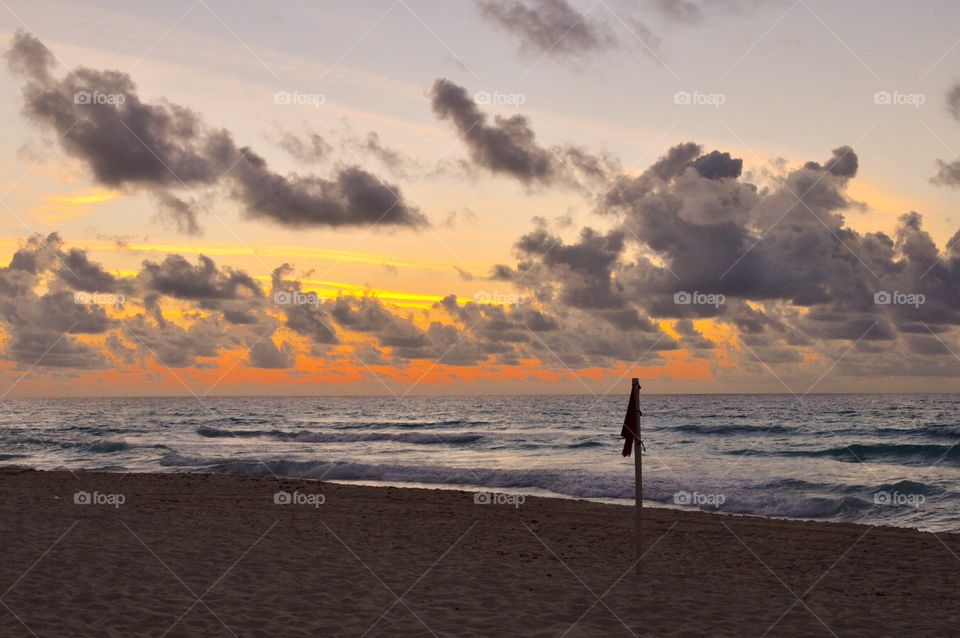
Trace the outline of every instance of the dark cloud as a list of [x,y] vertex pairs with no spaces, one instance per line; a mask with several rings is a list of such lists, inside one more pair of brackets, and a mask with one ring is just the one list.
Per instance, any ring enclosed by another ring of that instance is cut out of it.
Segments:
[[4,358],[11,360],[24,367],[78,368],[99,368],[104,366],[105,360],[96,348],[81,343],[60,333],[25,329],[15,333],[4,347],[2,352]]
[[935,185],[955,187],[960,187],[960,159],[951,162],[947,162],[942,160],[936,160],[937,167],[937,171],[930,181]]
[[168,101],[146,103],[140,100],[133,80],[126,73],[77,68],[58,80],[52,77],[52,56],[43,44],[32,36],[18,31],[7,54],[10,67],[24,76],[24,112],[30,120],[56,133],[65,152],[85,162],[98,182],[111,187],[139,188],[157,196],[163,213],[171,216],[181,230],[195,234],[199,231],[193,205],[173,191],[203,187],[212,188],[223,179],[248,216],[298,228],[382,225],[416,227],[428,223],[419,210],[406,202],[399,189],[354,166],[339,167],[330,178],[308,175],[283,175],[270,170],[265,159],[249,148],[237,146],[228,130],[209,127],[196,112]]
[[38,235],[31,236],[13,255],[9,268],[14,270],[23,271],[35,275],[47,269],[57,261],[60,255],[63,242],[58,233],[54,232],[45,237]]
[[14,36],[11,49],[4,54],[10,69],[16,73],[25,75],[43,80],[49,78],[51,69],[56,65],[56,58],[40,40],[22,31],[17,31]]
[[242,346],[242,342],[231,337],[215,315],[204,318],[198,318],[185,328],[163,319],[158,305],[152,315],[141,314],[125,322],[122,335],[142,351],[144,356],[155,357],[162,365],[172,368],[178,368],[196,366],[204,367],[208,365],[197,360],[201,358],[212,358],[217,356],[221,348]]
[[293,367],[295,363],[295,358],[293,350],[289,344],[285,343],[278,347],[271,338],[264,338],[256,343],[251,347],[248,360],[247,365],[251,367],[267,369],[288,369]]
[[715,150],[694,160],[690,164],[701,176],[710,179],[714,179],[735,178],[739,177],[742,171],[742,159],[731,157],[730,153],[724,152],[722,153]]
[[[836,358],[835,341],[861,342],[852,358],[878,356],[874,343],[905,356],[918,352],[936,358],[943,350],[910,335],[929,336],[930,331],[960,326],[960,249],[953,245],[942,251],[925,230],[919,213],[903,214],[894,237],[881,233],[860,233],[845,225],[843,213],[854,204],[845,192],[849,181],[856,176],[859,160],[854,150],[841,145],[826,162],[811,162],[775,180],[772,186],[762,189],[742,179],[742,163],[719,150],[703,155],[699,145],[687,143],[672,148],[641,175],[619,178],[600,200],[599,210],[615,222],[612,229],[601,231],[587,226],[573,242],[547,231],[543,223],[519,239],[517,266],[498,265],[494,279],[511,283],[557,317],[561,328],[549,344],[568,365],[609,355],[604,346],[615,342],[613,335],[656,335],[660,330],[648,317],[675,318],[681,345],[708,356],[715,346],[693,327],[692,319],[709,317],[732,326],[739,338],[770,364],[798,367],[809,361]],[[589,325],[584,334],[602,329],[610,332],[610,339],[599,336],[577,350],[567,344],[565,335],[580,321]],[[901,303],[876,302],[876,293],[900,294]],[[689,303],[692,294],[715,302]],[[670,348],[669,340],[656,350]]]
[[[71,283],[80,285],[77,290],[100,283],[116,288],[115,280],[109,280],[100,265],[90,263],[82,251],[62,252],[62,241],[56,232],[44,237],[38,235],[30,238],[15,253],[9,265],[0,269],[0,319],[7,337],[1,356],[23,367],[93,368],[104,366],[105,360],[96,348],[78,341],[74,335],[101,335],[115,326],[103,307],[91,301],[89,296],[66,289]],[[40,284],[48,278],[53,283],[41,294]],[[77,267],[77,272],[71,273],[65,262]]]
[[147,288],[163,295],[179,299],[200,300],[230,300],[245,296],[262,297],[263,293],[261,286],[246,273],[228,268],[222,270],[218,268],[213,260],[203,255],[198,256],[198,262],[195,266],[179,255],[170,255],[161,263],[146,261],[140,276]]
[[[276,268],[272,274],[270,296],[265,296],[261,286],[243,271],[218,267],[210,258],[200,255],[194,263],[175,253],[160,262],[145,261],[138,275],[123,279],[113,276],[80,249],[63,250],[63,241],[57,234],[30,237],[0,272],[0,323],[7,338],[0,356],[23,366],[97,368],[113,365],[144,365],[151,359],[168,368],[212,367],[223,350],[247,350],[247,366],[271,369],[289,369],[295,364],[295,341],[277,339],[275,332],[283,327],[304,338],[309,352],[315,356],[330,356],[331,348],[342,343],[341,335],[351,335],[351,349],[358,335],[365,360],[402,367],[417,359],[452,365],[472,365],[495,360],[504,365],[519,363],[519,347],[528,340],[520,328],[525,323],[538,330],[550,331],[558,327],[555,319],[538,310],[516,308],[509,312],[494,306],[473,309],[484,324],[471,327],[433,321],[421,328],[412,314],[387,306],[373,296],[341,296],[331,302],[320,299],[314,291],[305,290],[288,263]],[[76,335],[99,337],[102,345],[90,345]],[[165,317],[171,308],[179,315],[175,323]],[[129,311],[142,307],[142,311],[132,315]]]
[[514,279],[516,275],[509,265],[498,264],[493,266],[489,275],[488,279],[496,281],[510,281]]
[[655,50],[660,40],[637,16],[635,11],[621,11],[616,21],[623,27],[618,35],[602,18],[604,11],[594,9],[596,5],[581,13],[566,0],[475,0],[481,16],[497,28],[513,36],[520,42],[520,53],[533,58],[548,56],[559,59],[578,67],[586,54],[631,46],[638,46],[655,57]]
[[[312,343],[320,348],[341,343],[326,311],[318,297],[310,297],[301,290],[300,282],[288,276],[294,271],[291,265],[286,263],[272,271],[272,294],[276,308],[286,316],[285,325],[292,330],[311,339]],[[276,303],[281,300],[285,303]]]
[[691,142],[687,142],[671,148],[650,167],[647,173],[653,175],[664,181],[668,181],[680,175],[686,168],[700,156],[702,149],[701,145]]
[[566,245],[559,237],[551,235],[542,227],[522,237],[517,242],[518,251],[524,256],[538,261],[549,270],[553,281],[560,284],[558,301],[566,305],[581,309],[622,309],[626,303],[621,286],[613,279],[612,274],[624,248],[625,239],[623,231],[613,231],[603,235],[589,228],[583,229],[578,242]]
[[618,39],[606,25],[576,10],[565,0],[541,0],[534,2],[527,0],[476,0],[481,16],[502,30],[518,38],[522,50],[528,53],[561,56],[578,55],[593,51],[613,48],[619,44]]
[[814,170],[825,170],[839,177],[851,178],[856,176],[859,164],[858,155],[848,146],[842,146],[832,151],[832,157],[822,165],[816,162],[808,162],[804,167]]
[[945,99],[946,103],[946,107],[950,115],[960,123],[960,81],[953,84],[946,94]]
[[487,116],[481,112],[466,89],[442,78],[434,83],[431,94],[433,110],[439,118],[452,121],[459,134],[469,147],[473,161],[495,173],[504,173],[517,178],[525,183],[538,182],[549,182],[553,180],[555,168],[551,154],[537,144],[534,133],[525,117],[519,114],[506,119],[496,115],[493,126],[487,123]]
[[431,90],[432,108],[439,119],[450,121],[468,148],[474,164],[493,173],[511,176],[528,185],[547,185],[557,182],[567,185],[582,187],[582,181],[603,181],[619,166],[609,157],[594,155],[580,148],[571,146],[546,148],[540,145],[528,119],[519,113],[510,117],[494,116],[492,124],[486,114],[482,112],[465,88],[445,79],[437,79]]
[[330,310],[331,317],[344,329],[373,336],[380,347],[388,349],[393,360],[398,362],[403,360],[424,359],[439,361],[452,365],[471,365],[486,360],[488,354],[476,343],[475,334],[465,332],[454,326],[433,322],[425,329],[418,328],[411,316],[401,316],[398,312],[390,310],[374,297],[340,297],[333,304]]
[[60,258],[60,266],[57,272],[58,277],[71,288],[79,291],[112,293],[121,291],[121,287],[117,278],[104,270],[101,265],[90,261],[86,251],[72,248]]
[[378,225],[415,227],[427,225],[427,220],[417,209],[408,206],[398,188],[383,181],[359,167],[350,167],[339,170],[334,181],[314,176],[282,175],[269,171],[264,160],[247,149],[241,149],[243,158],[232,171],[235,185],[234,195],[244,203],[246,214],[252,218],[267,219],[289,227]]

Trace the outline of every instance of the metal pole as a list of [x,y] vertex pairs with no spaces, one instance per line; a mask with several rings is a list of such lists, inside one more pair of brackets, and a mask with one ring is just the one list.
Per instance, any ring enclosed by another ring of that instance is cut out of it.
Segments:
[[631,394],[635,391],[637,396],[636,417],[634,436],[635,485],[636,535],[635,533],[636,571],[638,575],[642,573],[640,560],[642,555],[642,530],[643,508],[642,497],[643,493],[642,486],[642,449],[640,436],[641,432],[641,414],[639,402],[639,394],[640,386],[638,378],[633,378]]

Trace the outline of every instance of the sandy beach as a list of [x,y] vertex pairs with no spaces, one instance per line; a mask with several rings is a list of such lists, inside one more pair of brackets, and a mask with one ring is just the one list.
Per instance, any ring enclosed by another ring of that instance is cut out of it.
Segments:
[[3,493],[0,531],[3,547],[0,634],[7,636],[902,636],[956,636],[960,613],[960,540],[954,536],[856,525],[770,520],[661,509],[646,509],[646,547],[642,578],[633,573],[632,509],[581,501],[526,497],[524,502],[476,503],[475,494],[455,491],[371,487],[266,478],[183,474],[121,474],[46,472],[7,469],[0,472]]

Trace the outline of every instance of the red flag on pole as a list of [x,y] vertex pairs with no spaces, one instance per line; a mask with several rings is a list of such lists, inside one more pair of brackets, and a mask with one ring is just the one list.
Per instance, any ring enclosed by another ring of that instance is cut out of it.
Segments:
[[640,434],[640,422],[642,414],[639,405],[639,392],[641,388],[638,378],[633,378],[631,392],[627,412],[621,432],[625,442],[622,453],[624,457],[630,457],[636,445],[636,454],[634,458],[635,482],[635,536],[636,574],[641,575],[642,541],[643,495],[642,482],[642,453],[645,449]]
[[635,443],[638,420],[637,416],[642,416],[639,407],[639,393],[640,387],[638,383],[634,383],[632,387],[627,411],[621,432],[621,436],[625,439],[622,455],[626,457],[630,457]]

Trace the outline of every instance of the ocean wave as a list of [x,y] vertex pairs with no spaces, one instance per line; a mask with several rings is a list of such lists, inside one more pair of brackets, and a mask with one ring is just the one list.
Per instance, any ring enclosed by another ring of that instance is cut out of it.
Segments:
[[890,444],[863,444],[857,443],[846,446],[842,446],[813,450],[786,450],[772,451],[749,449],[728,451],[730,455],[824,458],[847,462],[881,462],[913,464],[946,463],[952,465],[960,465],[960,446],[929,444],[908,444],[904,443]]
[[845,496],[834,498],[823,496],[816,496],[804,498],[797,498],[791,495],[768,495],[750,497],[732,496],[719,508],[722,512],[777,517],[842,520],[855,520],[865,511],[874,507],[871,501],[853,496]]
[[925,483],[906,479],[891,483],[884,483],[869,489],[870,493],[881,492],[895,492],[903,494],[921,494],[925,496],[939,495],[944,493],[943,488]]
[[933,423],[910,427],[876,427],[866,424],[861,427],[850,427],[831,429],[824,433],[836,436],[852,435],[857,436],[877,436],[881,437],[904,436],[926,436],[940,438],[960,438],[960,425]]
[[151,449],[168,449],[164,444],[135,444],[122,440],[107,439],[90,442],[89,440],[73,440],[67,441],[29,437],[23,438],[9,438],[0,440],[0,445],[36,445],[50,448],[71,449],[78,449],[82,451],[97,454],[109,454],[138,448]]
[[784,478],[771,480],[760,484],[756,488],[772,493],[815,493],[852,495],[864,497],[869,496],[881,491],[896,492],[907,494],[922,494],[926,496],[945,494],[945,490],[941,487],[923,482],[905,479],[894,482],[875,484],[841,484],[817,482],[812,482],[800,479]]
[[113,453],[130,449],[132,446],[124,441],[110,441],[108,440],[86,445],[82,447],[86,451],[94,453]]
[[375,429],[398,428],[428,428],[474,426],[490,425],[491,421],[481,420],[457,419],[450,420],[384,421],[333,421],[325,424],[337,429]]
[[[330,480],[356,480],[447,485],[471,485],[492,488],[541,489],[568,496],[587,498],[633,498],[633,474],[606,474],[575,470],[541,470],[465,468],[385,464],[381,465],[340,461],[309,461],[240,459],[240,460],[205,458],[170,452],[161,458],[161,464],[167,467],[187,468],[214,473],[248,475],[274,475],[283,477]],[[656,490],[651,481],[650,490]]]
[[203,437],[210,438],[229,438],[252,437],[261,437],[269,435],[271,431],[257,430],[242,430],[224,429],[205,426],[201,426],[196,429],[196,433]]
[[680,432],[715,435],[755,434],[753,435],[784,434],[798,432],[799,428],[779,425],[767,426],[756,426],[733,424],[719,424],[715,425],[701,424],[686,424],[678,426],[663,428]]
[[197,432],[200,436],[212,438],[252,437],[276,439],[274,440],[320,443],[341,443],[386,441],[417,444],[462,444],[476,442],[483,438],[483,434],[471,433],[423,433],[411,432],[397,433],[375,432],[357,433],[272,430],[233,430],[204,427],[197,428]]
[[[446,485],[475,486],[486,488],[537,489],[572,497],[626,499],[633,499],[633,477],[629,474],[596,473],[579,470],[531,470],[468,468],[456,468],[440,466],[380,465],[352,462],[269,460],[259,461],[251,459],[237,460],[193,457],[170,453],[163,458],[163,465],[216,473],[330,480],[349,480]],[[777,517],[852,520],[873,506],[868,496],[814,494],[803,496],[783,490],[788,487],[822,490],[830,486],[789,479],[755,485],[715,490],[724,494],[724,501],[719,508],[704,505],[703,510]],[[675,504],[676,485],[660,480],[645,481],[645,501]],[[775,483],[780,490],[772,491]]]
[[56,441],[48,439],[43,439],[31,437],[25,437],[21,438],[15,437],[8,437],[0,440],[0,445],[58,445],[60,444]]
[[569,449],[578,449],[585,448],[600,447],[604,445],[602,442],[596,441],[584,441],[570,444],[566,446]]
[[950,437],[955,438],[960,437],[960,425],[954,424],[927,424],[919,428],[919,431],[928,435],[942,437]]

